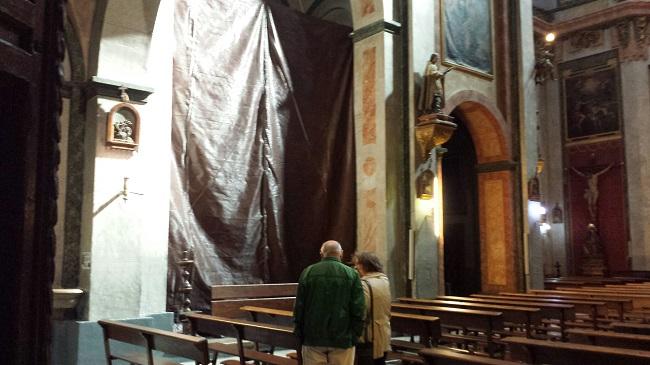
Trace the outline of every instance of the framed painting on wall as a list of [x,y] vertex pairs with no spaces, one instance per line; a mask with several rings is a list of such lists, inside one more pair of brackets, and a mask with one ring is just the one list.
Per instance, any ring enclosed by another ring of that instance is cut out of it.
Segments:
[[491,78],[493,74],[492,29],[492,7],[491,0],[440,0],[442,27],[441,37],[442,43],[443,62],[474,73]]
[[573,140],[591,137],[597,137],[620,133],[620,106],[617,69],[613,64],[602,67],[593,68],[569,74],[563,77],[563,84],[565,99],[565,135],[567,140]]

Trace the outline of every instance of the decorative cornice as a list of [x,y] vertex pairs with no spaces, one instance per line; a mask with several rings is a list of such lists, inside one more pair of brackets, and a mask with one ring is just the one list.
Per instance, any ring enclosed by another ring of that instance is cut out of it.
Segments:
[[402,25],[397,22],[386,20],[382,20],[375,22],[356,30],[349,35],[355,43],[360,41],[371,36],[379,33],[384,32],[392,34],[401,34]]
[[588,29],[601,28],[617,23],[626,18],[650,15],[650,2],[623,2],[610,7],[581,16],[564,21],[554,23],[543,20],[538,17],[534,17],[534,31],[543,34],[550,32],[555,32],[559,38],[565,37],[569,34],[579,31]]
[[88,83],[87,96],[89,98],[96,96],[100,96],[114,98],[120,100],[120,96],[121,92],[119,88],[123,86],[127,88],[126,91],[131,102],[140,103],[146,103],[145,99],[154,92],[153,88],[128,83],[119,81],[105,79],[93,76]]

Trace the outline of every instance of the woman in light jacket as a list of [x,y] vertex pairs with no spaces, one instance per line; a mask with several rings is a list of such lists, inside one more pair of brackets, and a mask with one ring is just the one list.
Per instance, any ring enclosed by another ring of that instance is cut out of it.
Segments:
[[[359,341],[359,348],[372,344],[372,364],[377,365],[384,365],[387,352],[390,351],[391,331],[390,324],[391,298],[390,287],[388,278],[383,272],[383,267],[379,260],[374,254],[365,252],[355,254],[353,262],[361,277],[364,292],[366,307],[366,322],[364,332]],[[359,358],[358,365],[368,365],[369,361],[363,359],[363,356],[359,350],[356,355]]]

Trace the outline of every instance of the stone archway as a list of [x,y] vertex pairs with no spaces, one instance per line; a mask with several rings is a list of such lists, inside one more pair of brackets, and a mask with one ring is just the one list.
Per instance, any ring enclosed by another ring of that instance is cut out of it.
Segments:
[[450,115],[452,111],[461,115],[465,121],[476,150],[478,181],[479,234],[480,240],[482,282],[481,287],[483,292],[494,292],[506,290],[515,290],[521,286],[520,263],[519,249],[515,235],[515,197],[514,193],[515,173],[515,164],[512,157],[512,148],[509,137],[511,130],[504,117],[491,100],[482,94],[475,91],[459,91],[448,99],[444,112]]

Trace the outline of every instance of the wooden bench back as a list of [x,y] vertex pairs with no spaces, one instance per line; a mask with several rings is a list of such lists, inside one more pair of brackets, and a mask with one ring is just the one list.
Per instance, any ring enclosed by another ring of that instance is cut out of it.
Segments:
[[258,284],[236,285],[217,285],[213,286],[211,292],[212,294],[211,311],[213,315],[234,318],[251,319],[248,313],[239,309],[243,306],[256,306],[287,310],[292,310],[294,304],[298,283],[283,283],[281,284]]
[[431,346],[437,343],[441,336],[440,320],[436,317],[413,314],[392,312],[390,322],[392,331],[405,335],[412,336],[419,336],[420,343],[426,346]]
[[646,351],[580,344],[555,341],[541,340],[519,337],[508,337],[501,340],[509,346],[514,359],[527,361],[527,363],[538,364],[568,365],[585,364],[630,365],[645,365],[650,364],[650,351]]
[[403,303],[392,303],[391,307],[393,312],[403,312],[428,315],[439,317],[442,325],[477,328],[482,329],[487,329],[491,331],[496,331],[503,330],[503,314],[500,312],[468,309],[447,307],[422,305]]
[[193,330],[202,335],[211,336],[225,336],[280,347],[291,349],[300,349],[300,341],[298,337],[293,334],[293,329],[290,327],[250,321],[243,319],[222,317],[195,313],[190,313],[186,316],[191,321]]
[[262,298],[285,297],[295,296],[297,291],[298,283],[280,283],[278,284],[257,284],[235,285],[216,285],[212,286],[211,297],[214,300],[236,299],[249,298]]
[[650,336],[646,335],[632,334],[598,330],[573,328],[567,330],[571,342],[577,342],[590,344],[594,345],[615,347],[635,349],[645,350],[650,349]]
[[490,358],[469,354],[461,353],[449,349],[439,348],[428,348],[420,351],[419,353],[429,365],[466,365],[470,364],[493,365],[523,365],[520,363],[506,360]]
[[109,340],[113,340],[139,346],[145,350],[148,364],[153,364],[153,358],[152,351],[159,351],[168,354],[182,357],[206,365],[209,363],[209,356],[207,340],[202,337],[190,336],[148,327],[110,320],[100,320],[99,323],[103,330],[104,334],[104,341],[107,358],[110,365],[113,355],[110,349]]

